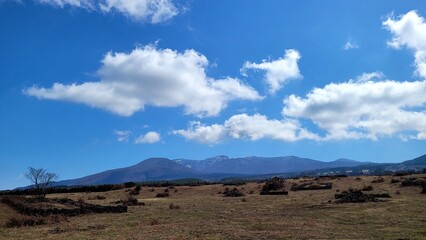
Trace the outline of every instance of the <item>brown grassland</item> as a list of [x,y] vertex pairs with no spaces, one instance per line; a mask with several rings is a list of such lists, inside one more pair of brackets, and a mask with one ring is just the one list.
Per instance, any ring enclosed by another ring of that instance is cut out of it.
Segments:
[[[333,182],[333,188],[327,190],[289,191],[288,195],[279,196],[259,195],[262,183],[247,183],[236,188],[247,195],[243,197],[223,197],[222,193],[226,186],[218,185],[211,185],[190,187],[182,186],[169,189],[170,197],[156,198],[156,194],[165,191],[165,187],[153,188],[145,186],[136,198],[146,205],[136,206],[129,206],[127,213],[89,214],[65,218],[59,222],[36,226],[15,228],[5,227],[7,221],[18,214],[4,203],[0,203],[0,239],[204,239],[426,239],[426,194],[420,194],[421,187],[401,187],[400,183],[391,183],[392,178],[399,179],[400,177],[383,176],[385,182],[371,183],[377,177],[367,176],[357,180],[356,177],[350,177],[323,181]],[[354,203],[334,203],[334,194],[351,188],[360,189],[371,184],[374,193],[388,192],[393,197],[382,202]],[[123,189],[108,192],[92,193],[51,194],[47,198],[67,197],[75,200],[82,199],[88,203],[106,205],[127,197],[130,194]],[[286,180],[286,189],[290,190],[292,183],[297,183],[305,179]],[[97,194],[106,197],[106,199],[96,199]]]

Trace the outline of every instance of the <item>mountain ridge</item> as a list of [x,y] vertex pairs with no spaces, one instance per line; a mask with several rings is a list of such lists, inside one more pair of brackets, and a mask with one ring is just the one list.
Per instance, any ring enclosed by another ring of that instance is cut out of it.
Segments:
[[205,180],[213,180],[217,181],[229,177],[244,177],[276,174],[289,175],[294,175],[298,173],[318,173],[338,171],[344,172],[363,169],[374,169],[382,171],[398,171],[411,168],[426,167],[426,154],[416,158],[398,163],[381,163],[363,162],[342,158],[328,162],[294,156],[274,157],[261,157],[253,156],[238,158],[231,158],[227,156],[220,155],[202,160],[176,159],[172,160],[165,158],[149,158],[131,166],[104,171],[79,178],[59,181],[54,183],[55,186],[96,185],[101,184],[114,184],[128,182],[138,182],[164,180],[172,180],[184,178],[197,178]]

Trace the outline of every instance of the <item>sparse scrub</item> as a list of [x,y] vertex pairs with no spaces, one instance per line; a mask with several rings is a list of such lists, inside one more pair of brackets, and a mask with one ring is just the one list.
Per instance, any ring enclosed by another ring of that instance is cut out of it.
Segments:
[[174,205],[176,204],[173,203],[169,204],[169,209],[173,210],[174,209],[178,209],[182,208],[178,205]]
[[150,220],[150,224],[151,226],[158,225],[159,224],[159,220],[156,218]]

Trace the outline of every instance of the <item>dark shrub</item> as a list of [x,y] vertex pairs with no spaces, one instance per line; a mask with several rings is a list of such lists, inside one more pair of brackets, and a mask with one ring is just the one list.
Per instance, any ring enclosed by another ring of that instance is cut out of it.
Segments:
[[8,228],[12,228],[28,226],[33,226],[46,224],[46,220],[44,218],[36,217],[13,217],[7,221],[5,225]]
[[409,178],[401,182],[401,186],[418,186],[423,187],[421,186],[426,185],[426,178]]
[[373,188],[370,184],[369,186],[365,186],[362,190],[363,191],[372,191],[373,189]]
[[335,194],[336,203],[356,203],[363,202],[376,201],[376,199],[375,198],[371,198],[366,194],[362,193],[360,190],[356,190],[352,191],[345,191],[340,194]]
[[377,178],[371,181],[371,183],[383,183],[384,181],[385,180],[381,177]]
[[233,188],[231,191],[229,188],[225,188],[224,192],[223,193],[224,196],[227,197],[238,197],[245,196],[245,194],[241,192],[236,188]]
[[157,193],[156,196],[157,198],[161,198],[168,197],[170,196],[168,192],[163,192],[165,193]]
[[125,206],[135,206],[139,205],[139,204],[138,200],[134,197],[133,196],[129,196],[128,198],[127,196],[127,199],[122,200],[122,204]]
[[321,183],[305,182],[307,183],[302,183],[298,185],[296,184],[293,185],[291,189],[292,191],[309,190],[319,190],[328,189],[332,189],[332,184],[331,182],[325,183]]
[[276,177],[275,177],[265,182],[265,183],[260,192],[260,195],[287,195],[288,193],[284,188],[284,180],[280,178]]
[[400,180],[392,178],[391,181],[391,183],[396,183],[400,182]]
[[362,190],[357,190],[349,189],[348,191],[344,191],[340,194],[335,194],[336,203],[352,203],[369,202],[373,202],[384,201],[376,198],[388,198],[392,197],[387,193],[373,194],[366,194],[361,191]]
[[134,182],[127,182],[125,183],[124,184],[125,188],[131,188],[136,186],[137,184]]
[[266,182],[262,188],[262,190],[260,191],[265,192],[276,191],[280,190],[284,188],[284,180],[280,178],[276,177],[274,177]]
[[134,189],[129,192],[130,195],[139,195],[141,190],[141,186],[139,185],[137,185]]
[[102,200],[106,199],[106,197],[101,195],[97,195],[93,197],[89,197],[88,200]]

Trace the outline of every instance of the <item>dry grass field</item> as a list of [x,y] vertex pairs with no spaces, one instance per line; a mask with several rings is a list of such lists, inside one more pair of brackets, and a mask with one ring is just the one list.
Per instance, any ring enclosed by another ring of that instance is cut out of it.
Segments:
[[[165,187],[157,188],[143,187],[138,200],[146,204],[141,206],[130,206],[127,213],[89,214],[65,218],[59,222],[30,227],[10,228],[5,227],[5,223],[17,213],[7,205],[0,203],[0,239],[204,239],[426,239],[426,194],[420,194],[421,187],[401,187],[399,183],[391,183],[392,178],[399,179],[400,177],[384,176],[384,182],[370,183],[378,177],[369,176],[358,179],[352,177],[321,181],[333,182],[333,188],[328,190],[290,191],[288,195],[279,196],[259,195],[262,183],[249,183],[236,187],[246,195],[242,197],[223,197],[222,193],[226,186],[212,185],[191,187],[183,186],[168,190],[171,197],[156,198],[156,194],[165,191]],[[373,193],[387,192],[393,197],[382,202],[354,203],[334,203],[334,194],[351,188],[360,189],[369,185],[373,186]],[[127,197],[128,193],[123,189],[114,191],[95,193],[50,194],[49,198],[67,197],[75,200],[82,199],[86,202],[106,205]],[[292,184],[307,180],[306,179],[286,180],[286,190],[290,189]],[[98,194],[107,198],[93,201]],[[180,207],[170,208],[170,204]]]

